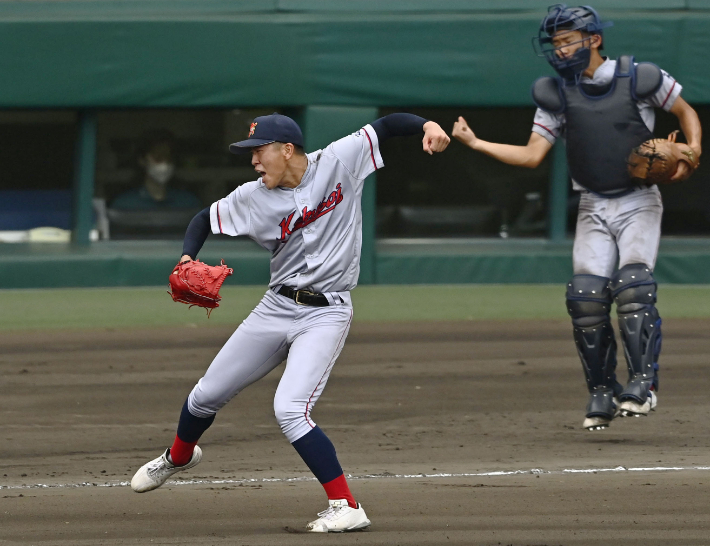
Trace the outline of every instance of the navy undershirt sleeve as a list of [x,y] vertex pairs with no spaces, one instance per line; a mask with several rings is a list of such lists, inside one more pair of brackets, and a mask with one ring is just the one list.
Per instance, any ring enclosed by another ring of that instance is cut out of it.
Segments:
[[211,230],[210,217],[210,207],[207,207],[196,215],[193,218],[187,228],[184,240],[182,255],[188,255],[194,260],[197,256]]
[[380,143],[389,138],[397,136],[408,136],[423,133],[423,126],[428,120],[413,114],[405,113],[393,113],[378,119],[371,124],[376,133]]

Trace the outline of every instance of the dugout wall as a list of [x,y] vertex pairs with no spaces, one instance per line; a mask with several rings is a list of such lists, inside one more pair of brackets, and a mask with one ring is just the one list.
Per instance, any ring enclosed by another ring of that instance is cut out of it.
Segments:
[[[44,1],[0,1],[0,63],[4,79],[0,91],[0,109],[65,109],[78,112],[73,210],[73,247],[5,245],[0,249],[0,287],[41,286],[45,281],[27,276],[27,264],[62,263],[67,275],[56,282],[77,286],[76,265],[81,262],[97,269],[86,277],[109,285],[134,284],[138,278],[163,284],[164,263],[173,261],[174,249],[127,246],[89,244],[96,152],[96,111],[120,108],[222,108],[282,105],[303,125],[308,147],[317,147],[375,118],[380,108],[511,107],[531,106],[530,82],[552,70],[533,56],[530,41],[549,2],[518,0],[391,0],[387,2],[372,0],[142,0]],[[437,282],[556,282],[567,278],[570,265],[565,223],[567,179],[563,155],[556,151],[551,163],[548,238],[537,241],[435,245],[439,248],[376,244],[374,233],[375,180],[367,187],[362,282]],[[630,51],[665,68],[684,84],[683,96],[692,104],[710,104],[710,0],[604,0],[593,3],[606,19],[613,20],[608,50],[613,56]],[[658,277],[673,282],[709,282],[710,249],[704,240],[662,245]],[[264,255],[230,252],[245,268],[240,282],[264,282]],[[37,154],[41,149],[50,143],[37,143]]]

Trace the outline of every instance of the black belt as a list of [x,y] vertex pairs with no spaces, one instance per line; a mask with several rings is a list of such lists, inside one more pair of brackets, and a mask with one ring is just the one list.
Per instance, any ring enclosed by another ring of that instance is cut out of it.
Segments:
[[315,293],[308,290],[296,290],[284,285],[279,289],[278,294],[289,298],[300,305],[320,307],[329,306],[329,302],[325,295],[319,293]]

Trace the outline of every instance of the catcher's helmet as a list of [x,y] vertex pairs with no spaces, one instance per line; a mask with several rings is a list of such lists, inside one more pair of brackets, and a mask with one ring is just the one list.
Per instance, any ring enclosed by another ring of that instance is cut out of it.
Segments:
[[548,13],[543,19],[540,25],[538,36],[533,38],[533,44],[538,56],[544,56],[550,64],[565,81],[569,85],[576,85],[579,81],[582,73],[589,65],[591,57],[591,48],[583,45],[570,56],[565,58],[557,54],[557,50],[552,40],[554,36],[561,32],[578,31],[603,36],[602,29],[612,26],[613,22],[602,22],[596,11],[590,6],[569,7],[564,4],[556,4],[548,8]]

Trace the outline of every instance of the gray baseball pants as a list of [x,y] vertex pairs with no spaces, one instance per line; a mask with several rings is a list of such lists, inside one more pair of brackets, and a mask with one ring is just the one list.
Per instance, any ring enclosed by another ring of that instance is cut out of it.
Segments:
[[604,198],[589,192],[582,192],[579,207],[573,251],[573,267],[575,275],[586,274],[610,278],[617,267],[635,263],[642,263],[654,270],[659,246],[663,207],[660,193],[656,185],[649,188],[638,189],[627,195],[617,198]]

